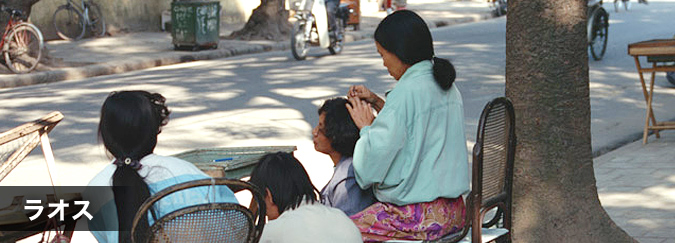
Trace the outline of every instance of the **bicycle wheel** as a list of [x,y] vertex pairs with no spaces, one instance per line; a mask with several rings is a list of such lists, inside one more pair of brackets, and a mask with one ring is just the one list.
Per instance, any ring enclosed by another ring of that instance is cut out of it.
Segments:
[[590,41],[589,45],[591,54],[594,60],[600,60],[603,58],[606,48],[608,36],[608,18],[609,16],[603,8],[598,9],[592,17],[592,21],[590,37]]
[[63,39],[72,41],[81,39],[84,35],[85,31],[85,23],[84,18],[80,12],[71,5],[63,5],[58,8],[54,14],[53,19],[53,23],[57,33],[59,37]]
[[297,60],[303,60],[306,58],[309,48],[309,44],[307,39],[305,35],[305,27],[306,21],[302,20],[298,20],[295,24],[292,30],[291,35],[291,48],[293,56]]
[[43,45],[43,38],[37,27],[29,24],[21,24],[11,30],[3,47],[3,51],[6,64],[13,73],[28,73],[36,68],[42,56]]
[[89,11],[88,9],[89,26],[92,34],[95,36],[101,37],[105,35],[106,31],[106,28],[105,21],[99,6],[95,3],[93,1],[89,1],[88,4]]

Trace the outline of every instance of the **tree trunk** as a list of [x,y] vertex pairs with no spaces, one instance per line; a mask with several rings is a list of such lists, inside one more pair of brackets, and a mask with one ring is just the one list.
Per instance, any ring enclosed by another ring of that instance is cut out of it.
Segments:
[[589,80],[586,25],[587,21],[587,0],[510,0],[507,22],[506,41],[506,96],[512,100],[516,113],[516,132],[518,139],[515,168],[513,197],[513,242],[636,242],[611,220],[600,204],[594,176],[591,145]]
[[255,9],[243,29],[233,32],[229,37],[244,40],[282,40],[288,38],[291,29],[291,25],[288,20],[289,16],[289,12],[284,7],[284,0],[262,0],[260,5]]
[[[31,15],[30,14],[32,5],[33,5],[41,0],[4,0],[5,6],[10,8],[19,10],[23,12],[26,18]],[[4,31],[5,26],[6,26],[9,19],[9,13],[5,12],[1,12],[3,13],[0,13],[0,26],[2,26]]]

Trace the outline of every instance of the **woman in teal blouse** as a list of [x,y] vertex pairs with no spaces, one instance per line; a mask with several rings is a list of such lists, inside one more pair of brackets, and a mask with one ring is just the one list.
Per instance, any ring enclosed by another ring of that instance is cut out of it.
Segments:
[[[390,75],[399,82],[388,94],[386,102],[362,85],[350,87],[348,109],[361,134],[354,151],[353,164],[357,182],[363,188],[372,188],[379,202],[351,217],[360,229],[365,241],[382,241],[392,239],[432,240],[460,230],[464,224],[465,207],[461,195],[469,191],[469,174],[465,134],[462,97],[455,83],[455,69],[448,60],[435,57],[431,35],[424,21],[414,12],[403,10],[389,15],[379,25],[375,32],[376,47]],[[379,115],[375,118],[370,108],[375,108]]]

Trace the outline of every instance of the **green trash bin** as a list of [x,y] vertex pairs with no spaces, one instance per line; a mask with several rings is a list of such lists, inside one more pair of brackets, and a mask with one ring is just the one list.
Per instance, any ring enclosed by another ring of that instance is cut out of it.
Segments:
[[203,48],[211,48],[216,49],[219,41],[220,19],[220,11],[221,7],[219,1],[206,2],[208,1],[172,1],[171,6],[172,34],[174,48],[177,50],[197,50]]

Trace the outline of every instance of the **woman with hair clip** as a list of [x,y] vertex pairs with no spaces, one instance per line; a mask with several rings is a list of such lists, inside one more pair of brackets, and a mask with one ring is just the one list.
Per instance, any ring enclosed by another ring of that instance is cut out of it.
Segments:
[[[165,105],[165,99],[161,94],[142,91],[123,91],[110,93],[102,106],[98,134],[99,138],[103,143],[107,152],[113,157],[112,162],[93,178],[84,194],[85,199],[92,200],[89,211],[94,216],[89,222],[89,228],[99,242],[130,242],[132,222],[137,211],[143,202],[154,193],[173,185],[193,180],[208,178],[209,177],[191,163],[177,158],[157,155],[153,153],[161,128],[168,123],[169,110]],[[154,221],[166,214],[189,205],[211,202],[211,201],[238,203],[232,191],[224,185],[216,188],[194,188],[179,192],[159,201],[148,216],[141,219],[139,233],[134,237],[139,242],[145,242],[148,236],[148,230]],[[95,189],[91,186],[112,186],[112,190]]]
[[307,173],[303,166],[291,153],[278,152],[267,154],[261,158],[251,174],[250,182],[263,191],[266,208],[266,215],[269,221],[265,226],[260,239],[261,243],[281,242],[304,243],[302,242],[343,243],[362,242],[359,231],[348,217],[340,210],[320,204],[317,199],[317,189],[313,186]]
[[[364,241],[383,241],[392,239],[433,240],[460,230],[464,225],[465,206],[461,195],[469,191],[469,174],[462,99],[456,83],[454,66],[447,60],[435,57],[431,34],[425,22],[411,10],[397,11],[383,19],[374,33],[376,47],[389,73],[397,82],[394,88],[388,92],[386,102],[362,85],[352,86],[348,93],[350,103],[347,107],[355,123],[360,130],[360,137],[354,150],[353,165],[357,183],[364,189],[371,188],[379,202],[350,217],[361,231]],[[377,118],[373,114],[371,107],[378,111]]]

